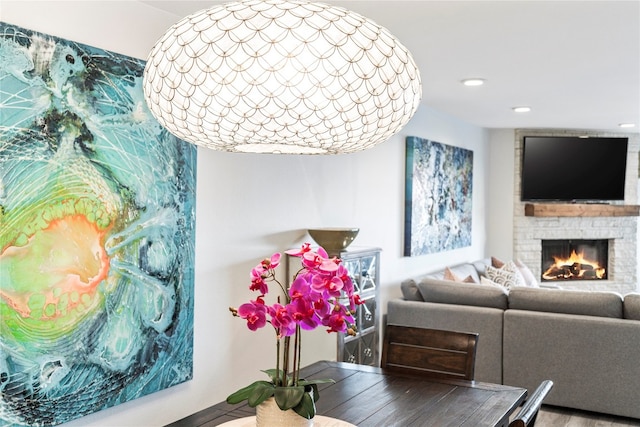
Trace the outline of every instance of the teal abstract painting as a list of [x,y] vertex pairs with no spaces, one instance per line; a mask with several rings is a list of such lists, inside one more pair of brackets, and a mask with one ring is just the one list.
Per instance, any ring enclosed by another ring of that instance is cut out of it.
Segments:
[[472,221],[473,151],[417,137],[406,137],[405,225],[404,256],[415,256],[446,251],[471,245]]
[[196,147],[174,138],[155,121],[145,105],[141,83],[144,61],[6,24],[0,24],[0,426],[46,426],[57,425],[189,380],[193,371],[193,314]]

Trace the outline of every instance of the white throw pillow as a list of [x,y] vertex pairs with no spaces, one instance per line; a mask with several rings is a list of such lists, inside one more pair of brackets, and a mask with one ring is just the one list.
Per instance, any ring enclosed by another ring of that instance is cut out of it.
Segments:
[[530,269],[523,263],[519,260],[515,260],[515,264],[518,268],[524,279],[526,286],[531,287],[538,287],[540,286],[534,275]]

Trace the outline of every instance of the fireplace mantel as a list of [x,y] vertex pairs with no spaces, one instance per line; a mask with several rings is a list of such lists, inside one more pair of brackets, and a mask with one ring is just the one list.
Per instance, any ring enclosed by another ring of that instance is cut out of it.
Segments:
[[621,205],[599,204],[580,204],[540,203],[526,203],[524,206],[525,216],[532,217],[609,217],[632,216],[640,216],[640,205]]

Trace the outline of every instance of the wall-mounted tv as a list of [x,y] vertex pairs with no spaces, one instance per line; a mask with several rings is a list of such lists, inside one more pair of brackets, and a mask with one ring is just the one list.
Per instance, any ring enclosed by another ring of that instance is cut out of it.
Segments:
[[521,177],[521,201],[562,201],[603,202],[624,200],[628,138],[614,137],[539,136],[525,136],[523,140],[522,172]]

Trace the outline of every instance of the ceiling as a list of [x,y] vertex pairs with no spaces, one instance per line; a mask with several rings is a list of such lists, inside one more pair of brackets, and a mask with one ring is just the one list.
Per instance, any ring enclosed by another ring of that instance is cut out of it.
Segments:
[[[640,1],[428,1],[324,0],[324,2],[344,7],[368,17],[389,30],[411,51],[421,72],[423,88],[422,103],[475,125],[488,128],[550,128],[602,130],[620,132],[638,132],[640,128]],[[221,1],[183,1],[139,0],[143,3],[175,15],[177,20],[192,13],[225,2]],[[461,80],[470,77],[481,77],[487,82],[481,87],[463,87]],[[530,113],[516,113],[511,109],[517,106],[531,106]],[[619,123],[635,123],[635,128],[619,129]]]

